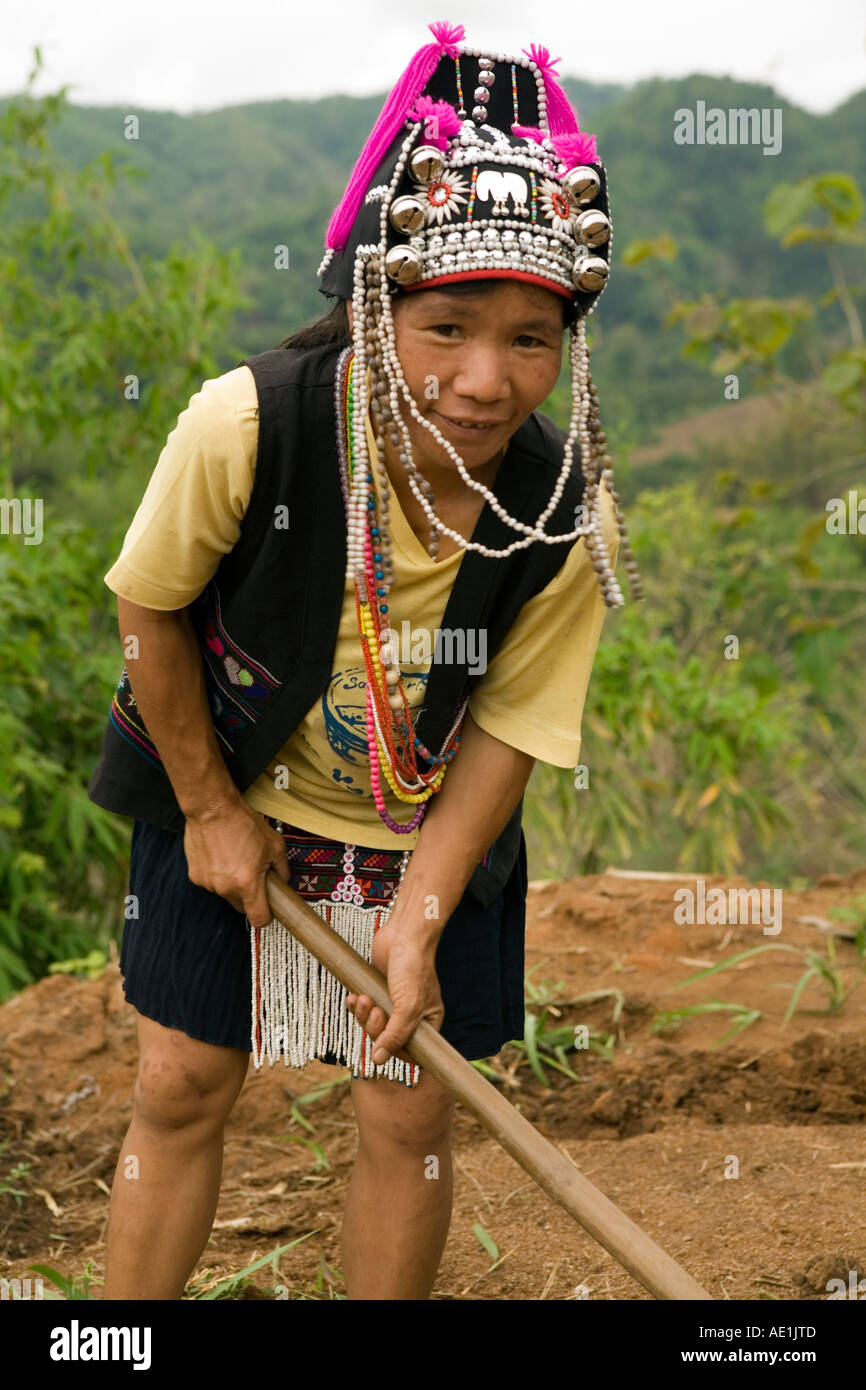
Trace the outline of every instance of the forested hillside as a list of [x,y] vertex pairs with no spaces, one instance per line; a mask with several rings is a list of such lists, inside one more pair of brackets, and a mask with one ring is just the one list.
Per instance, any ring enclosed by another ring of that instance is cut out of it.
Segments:
[[[597,358],[597,376],[610,418],[625,439],[644,444],[660,424],[718,402],[717,388],[696,365],[681,358],[679,335],[662,333],[663,321],[674,299],[708,291],[743,296],[807,296],[817,303],[833,284],[821,247],[807,242],[782,255],[763,225],[761,206],[775,184],[828,170],[844,170],[862,184],[866,178],[866,91],[822,117],[793,106],[768,87],[698,74],[678,81],[653,79],[629,88],[565,81],[583,129],[593,131],[608,171],[615,241],[614,270],[591,329],[605,350]],[[363,98],[333,96],[317,101],[270,101],[191,115],[121,108],[66,107],[54,137],[57,150],[77,168],[104,150],[135,170],[135,180],[124,180],[108,202],[136,255],[164,256],[172,243],[191,250],[196,232],[204,232],[221,251],[239,250],[240,283],[250,301],[232,320],[232,342],[242,355],[270,347],[327,306],[316,281],[328,221],[360,152],[359,133],[369,131],[386,96]],[[765,155],[760,146],[676,145],[674,113],[699,101],[718,108],[781,108],[783,140],[779,155]],[[623,263],[622,250],[635,241],[671,237],[680,253],[641,269]],[[808,369],[802,350],[793,344],[781,361],[798,378]],[[839,321],[825,306],[818,317],[820,330],[833,334]],[[275,246],[288,247],[289,269],[274,269]],[[852,279],[859,274],[856,253],[845,250],[842,260]],[[235,354],[224,343],[217,352],[223,370],[233,365]],[[130,114],[138,118],[138,139],[125,139]]]

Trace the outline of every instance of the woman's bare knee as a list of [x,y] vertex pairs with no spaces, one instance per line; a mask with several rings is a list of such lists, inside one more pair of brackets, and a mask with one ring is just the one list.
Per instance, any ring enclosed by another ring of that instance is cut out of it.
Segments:
[[171,1132],[193,1127],[218,1128],[225,1122],[242,1087],[249,1063],[249,1055],[239,1050],[205,1043],[137,1014],[140,1058],[134,1096],[135,1119],[153,1128]]
[[454,1107],[453,1097],[429,1074],[424,1074],[418,1087],[408,1088],[386,1079],[359,1079],[351,1083],[361,1146],[370,1150],[385,1148],[427,1153],[449,1143]]

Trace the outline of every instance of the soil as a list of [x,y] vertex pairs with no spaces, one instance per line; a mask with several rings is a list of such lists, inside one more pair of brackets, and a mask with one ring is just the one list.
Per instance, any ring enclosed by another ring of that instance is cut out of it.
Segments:
[[[547,1027],[589,1026],[589,1046],[563,1054],[576,1079],[550,1068],[544,1086],[521,1049],[509,1044],[492,1062],[496,1086],[610,1198],[718,1299],[823,1300],[830,1278],[866,1277],[866,1215],[862,1198],[866,1159],[866,996],[853,933],[830,936],[828,912],[866,890],[866,870],[844,877],[827,874],[806,892],[784,892],[783,929],[766,935],[761,924],[676,925],[673,892],[695,879],[609,874],[531,884],[527,906],[527,966],[533,986],[556,986]],[[0,1276],[26,1278],[29,1266],[41,1263],[79,1280],[89,1267],[99,1298],[110,1185],[130,1115],[137,1060],[134,1018],[114,963],[95,981],[56,974],[23,991],[0,1009],[0,1133]],[[199,1294],[279,1246],[309,1236],[281,1257],[278,1273],[267,1265],[249,1277],[236,1298],[273,1297],[276,1283],[292,1298],[341,1298],[339,1228],[356,1135],[346,1070],[311,1062],[305,1069],[253,1068],[227,1126],[222,1189],[215,1225],[191,1284]],[[469,1112],[458,1107],[455,1129],[455,1193],[452,1223],[433,1298],[454,1300],[647,1299],[650,1295],[501,1149]],[[784,1016],[809,950],[825,956],[832,949],[846,999],[834,1012],[820,976],[809,980],[788,1023]],[[678,1027],[653,1028],[659,1012],[714,1000],[742,1005],[760,1015],[722,1043],[735,1015],[718,1010],[684,1018]],[[749,947],[781,942],[805,955],[774,949],[671,993],[684,979]],[[313,1133],[290,1114],[295,1099],[325,1082],[340,1082],[301,1110]],[[472,1230],[481,1225],[498,1248],[495,1264]],[[707,876],[707,888],[768,887]],[[9,1175],[18,1164],[31,1165],[16,1180]]]

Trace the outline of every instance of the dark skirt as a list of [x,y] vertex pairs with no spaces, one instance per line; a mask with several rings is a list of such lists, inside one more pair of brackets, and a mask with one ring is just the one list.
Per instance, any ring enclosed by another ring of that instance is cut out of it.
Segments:
[[[138,917],[130,916],[125,923],[120,960],[125,997],[142,1015],[201,1041],[252,1052],[252,1029],[250,929],[243,914],[220,896],[189,881],[182,835],[135,819],[131,841],[129,893],[137,903]],[[467,889],[442,932],[434,961],[445,1010],[441,1033],[466,1059],[475,1060],[495,1055],[506,1042],[524,1037],[524,942],[527,871],[525,842],[521,831],[519,855],[512,874],[497,898],[484,908]],[[291,876],[288,885],[312,901],[331,894],[312,890],[308,864],[293,864],[293,852],[303,859],[302,840],[333,848],[332,864],[342,856],[344,845],[283,827]],[[356,875],[367,860],[381,864],[383,852],[355,847]],[[369,900],[382,891],[388,870],[375,881]],[[330,1053],[320,1060],[337,1062]],[[327,873],[321,881],[330,889]]]

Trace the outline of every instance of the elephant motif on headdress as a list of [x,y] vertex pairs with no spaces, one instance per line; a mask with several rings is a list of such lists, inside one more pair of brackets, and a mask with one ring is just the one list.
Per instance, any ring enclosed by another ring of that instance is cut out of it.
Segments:
[[515,172],[492,169],[484,169],[478,175],[475,191],[477,200],[484,201],[493,198],[492,212],[494,216],[503,216],[509,212],[508,200],[510,195],[513,201],[515,214],[525,216],[530,212],[526,205],[528,193],[526,180]]

